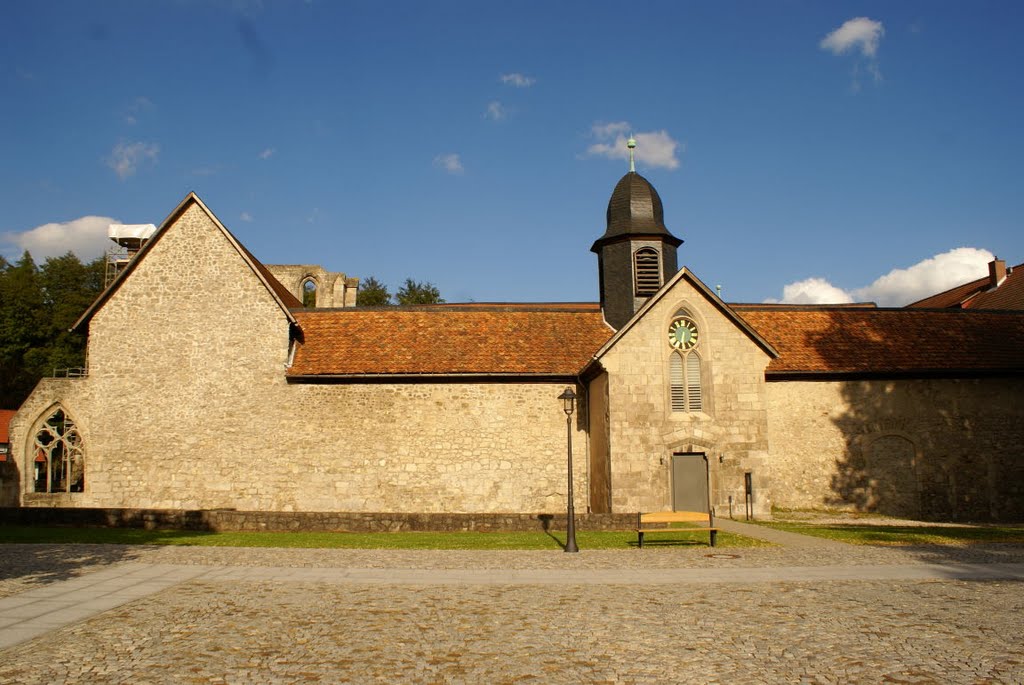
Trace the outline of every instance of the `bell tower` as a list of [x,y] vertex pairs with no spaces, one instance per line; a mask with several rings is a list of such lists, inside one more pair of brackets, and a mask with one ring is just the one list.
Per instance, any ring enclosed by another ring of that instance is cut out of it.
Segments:
[[655,188],[642,176],[635,172],[634,151],[637,142],[631,137],[627,142],[630,158],[630,171],[617,182],[608,204],[606,232],[590,248],[599,256],[600,300],[605,319],[613,328],[620,329],[677,270],[677,248],[683,241],[670,233],[664,224],[662,202]]

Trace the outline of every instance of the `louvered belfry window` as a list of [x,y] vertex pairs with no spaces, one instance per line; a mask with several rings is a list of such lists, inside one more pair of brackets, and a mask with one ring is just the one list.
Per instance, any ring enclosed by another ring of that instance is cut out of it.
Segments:
[[701,364],[699,355],[694,350],[686,353],[678,352],[673,352],[670,361],[670,379],[671,411],[676,412],[698,412],[703,410],[703,392],[701,380]]
[[634,254],[635,294],[639,297],[651,296],[662,286],[660,256],[656,249],[648,247],[638,249]]

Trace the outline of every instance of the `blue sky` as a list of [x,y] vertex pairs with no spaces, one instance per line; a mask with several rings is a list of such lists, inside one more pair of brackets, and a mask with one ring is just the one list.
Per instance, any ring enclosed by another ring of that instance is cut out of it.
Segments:
[[0,253],[11,259],[28,246],[36,257],[73,250],[88,258],[102,250],[107,222],[158,223],[193,189],[244,244],[265,263],[311,263],[396,286],[406,277],[434,282],[449,301],[596,301],[596,258],[588,247],[603,233],[607,198],[627,167],[622,140],[632,132],[639,140],[637,168],[659,189],[669,229],[684,240],[679,261],[732,302],[789,299],[871,299],[897,305],[983,273],[992,253],[1014,264],[1024,261],[1024,5],[1018,2],[325,2],[134,1],[40,2],[0,4]]

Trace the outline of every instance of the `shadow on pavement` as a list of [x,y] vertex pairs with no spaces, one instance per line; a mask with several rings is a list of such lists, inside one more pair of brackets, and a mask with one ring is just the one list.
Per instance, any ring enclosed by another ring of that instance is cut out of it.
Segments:
[[0,581],[21,581],[26,585],[46,584],[71,579],[116,564],[138,558],[139,552],[131,545],[76,544],[8,544],[0,546]]

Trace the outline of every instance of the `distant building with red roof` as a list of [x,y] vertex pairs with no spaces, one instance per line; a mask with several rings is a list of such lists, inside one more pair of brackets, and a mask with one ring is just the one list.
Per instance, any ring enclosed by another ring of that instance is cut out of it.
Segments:
[[989,276],[966,283],[907,305],[911,308],[945,308],[968,309],[1008,310],[1024,311],[1024,264],[1013,267],[1007,267],[1004,260],[996,258],[989,265]]
[[[12,484],[0,493],[0,503],[34,506],[293,512],[557,513],[567,504],[566,421],[561,395],[569,387],[577,397],[570,419],[576,511],[592,513],[712,509],[720,516],[749,502],[759,517],[774,507],[835,507],[927,518],[993,520],[1024,519],[1024,320],[1021,270],[994,262],[991,276],[901,308],[728,304],[676,260],[683,241],[668,231],[662,200],[648,180],[631,170],[615,187],[608,204],[606,231],[593,244],[599,271],[599,303],[496,303],[367,308],[352,307],[356,279],[298,266],[264,267],[196,195],[190,194],[173,210],[75,325],[88,335],[88,374],[81,378],[44,379],[11,419]],[[303,298],[313,289],[329,307],[303,307]]]

